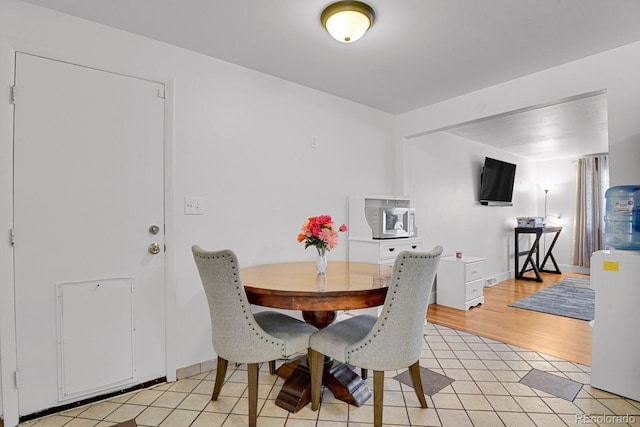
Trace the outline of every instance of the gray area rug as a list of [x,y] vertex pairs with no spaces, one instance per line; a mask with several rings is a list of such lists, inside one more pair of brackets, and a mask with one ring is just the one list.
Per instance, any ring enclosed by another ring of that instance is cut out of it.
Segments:
[[565,400],[569,401],[573,401],[581,389],[583,384],[549,373],[541,371],[533,368],[529,373],[524,376],[519,382],[523,384]]
[[[455,380],[423,367],[420,368],[423,390],[425,395],[432,396],[453,382]],[[411,387],[413,387],[410,371],[406,370],[393,378],[400,382]]]
[[509,305],[513,307],[568,317],[577,319],[590,321],[594,319],[595,303],[595,292],[589,285],[589,278],[570,277],[562,280],[536,293]]

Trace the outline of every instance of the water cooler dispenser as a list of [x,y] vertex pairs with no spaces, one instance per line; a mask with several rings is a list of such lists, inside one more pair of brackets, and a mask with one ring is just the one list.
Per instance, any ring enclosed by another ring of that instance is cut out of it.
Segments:
[[604,241],[605,245],[611,248],[623,250],[632,250],[636,251],[640,250],[640,186],[627,186],[610,187],[605,193],[606,205]]
[[611,187],[606,193],[606,209],[604,242],[611,249],[595,252],[591,258],[591,285],[595,291],[595,317],[593,325],[592,348],[591,386],[634,400],[640,401],[640,302],[640,186]]

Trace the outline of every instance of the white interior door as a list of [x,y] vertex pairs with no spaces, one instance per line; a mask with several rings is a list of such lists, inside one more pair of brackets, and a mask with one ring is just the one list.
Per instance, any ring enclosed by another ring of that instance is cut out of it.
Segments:
[[[25,54],[17,54],[14,157],[14,182],[15,286],[20,415],[25,415],[116,389],[165,376],[164,243],[163,157],[164,86],[158,83]],[[157,254],[150,253],[149,248],[154,243],[161,249]],[[149,228],[158,226],[157,235]]]

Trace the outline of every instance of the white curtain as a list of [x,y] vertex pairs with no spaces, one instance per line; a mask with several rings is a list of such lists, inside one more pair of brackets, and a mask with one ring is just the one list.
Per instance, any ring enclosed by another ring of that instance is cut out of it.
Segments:
[[605,201],[604,195],[609,186],[608,155],[595,155],[583,158],[577,160],[576,193],[576,203],[572,245],[571,264],[582,267],[590,267],[590,259],[593,252],[604,249],[603,239],[604,227]]

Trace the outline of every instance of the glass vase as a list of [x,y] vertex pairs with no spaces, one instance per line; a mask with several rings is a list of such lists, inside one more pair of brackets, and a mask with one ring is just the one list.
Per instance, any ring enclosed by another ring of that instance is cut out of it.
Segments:
[[326,248],[322,247],[323,248],[317,247],[318,257],[317,255],[316,262],[316,266],[317,274],[320,275],[325,275],[326,273],[328,261],[327,260],[326,252]]

